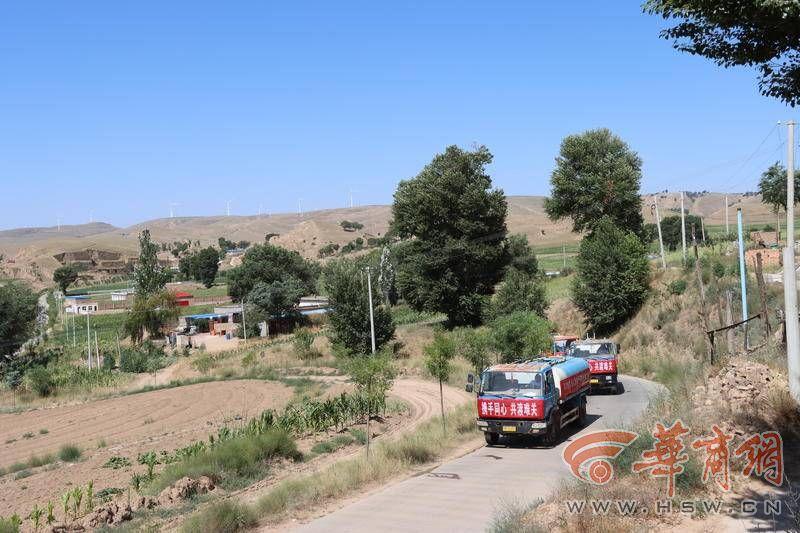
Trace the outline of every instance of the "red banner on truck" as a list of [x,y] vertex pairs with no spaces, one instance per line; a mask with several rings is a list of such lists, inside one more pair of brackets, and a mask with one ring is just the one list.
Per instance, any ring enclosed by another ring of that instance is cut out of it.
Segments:
[[538,399],[498,398],[487,398],[479,397],[477,401],[479,419],[527,419],[540,420],[544,418],[544,400]]

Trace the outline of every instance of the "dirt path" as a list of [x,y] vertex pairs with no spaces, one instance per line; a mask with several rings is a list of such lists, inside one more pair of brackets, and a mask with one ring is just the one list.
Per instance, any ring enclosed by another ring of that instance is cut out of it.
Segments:
[[[233,380],[204,383],[119,397],[78,405],[40,409],[14,414],[0,414],[0,466],[7,467],[16,462],[27,460],[31,455],[56,454],[63,444],[75,444],[83,450],[83,458],[75,464],[56,463],[57,468],[42,467],[30,470],[30,476],[18,479],[13,473],[0,478],[0,516],[7,516],[14,512],[26,513],[34,503],[42,505],[51,499],[55,502],[63,491],[72,485],[94,481],[95,491],[108,487],[126,488],[131,476],[132,467],[115,470],[101,467],[111,456],[125,456],[135,465],[138,453],[154,450],[172,450],[196,440],[204,440],[220,426],[231,421],[249,418],[268,408],[281,409],[292,396],[294,390],[280,383],[251,380]],[[97,447],[102,440],[106,446]]]

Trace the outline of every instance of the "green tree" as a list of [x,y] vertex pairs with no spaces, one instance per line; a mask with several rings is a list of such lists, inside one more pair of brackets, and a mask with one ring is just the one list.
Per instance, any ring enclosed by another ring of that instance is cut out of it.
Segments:
[[508,257],[504,246],[507,206],[503,191],[492,187],[492,181],[485,168],[493,159],[487,147],[480,147],[473,151],[466,151],[451,145],[443,154],[439,154],[413,179],[401,181],[394,196],[392,231],[406,241],[397,246],[397,283],[399,291],[413,309],[446,313],[448,327],[480,323],[483,306],[503,273]]
[[511,314],[499,317],[490,324],[492,345],[500,354],[503,362],[511,362],[523,359],[528,359],[538,356],[549,348],[551,344],[551,332],[553,327],[550,322],[534,313],[525,311],[518,311]]
[[[366,354],[371,352],[371,335],[369,313],[369,301],[367,297],[367,278],[360,262],[344,259],[331,261],[324,269],[324,283],[331,309],[329,316],[331,330],[329,335],[333,344],[349,354]],[[376,351],[394,337],[395,327],[390,310],[381,303],[380,295],[373,278],[372,297],[376,344]]]
[[630,317],[644,302],[648,293],[650,271],[645,248],[640,239],[631,232],[619,228],[607,217],[599,223],[593,232],[582,241],[576,264],[576,276],[572,288],[572,299],[585,316],[587,324],[598,334],[610,333]]
[[745,66],[755,67],[760,71],[759,88],[763,95],[774,97],[793,107],[800,102],[800,45],[800,7],[793,1],[759,0],[647,0],[643,7],[646,13],[661,15],[664,19],[678,21],[675,25],[660,32],[661,37],[672,41],[676,50],[706,57],[722,67]]
[[290,315],[296,313],[296,307],[302,296],[306,293],[306,289],[300,281],[292,277],[270,283],[258,282],[247,297],[247,302],[252,305],[261,317],[260,321],[267,320],[273,316]]
[[157,255],[159,248],[157,244],[152,242],[149,230],[145,229],[139,234],[140,255],[133,274],[135,291],[137,297],[141,297],[146,298],[163,290],[167,283],[171,277],[169,270],[159,263]]
[[378,283],[385,303],[390,306],[395,305],[398,299],[396,284],[396,271],[390,247],[384,246],[381,253],[379,267]]
[[571,218],[573,222],[573,230],[577,232],[590,231],[605,217],[609,217],[619,226],[640,235],[642,228],[641,199],[639,195],[642,162],[638,155],[620,138],[607,129],[601,128],[565,137],[561,144],[559,155],[556,159],[556,166],[551,176],[552,194],[545,201],[545,209],[550,219],[555,220]]
[[[759,182],[759,192],[762,198],[762,202],[771,206],[778,219],[778,223],[777,228],[780,228],[780,218],[778,215],[781,208],[786,212],[787,206],[787,171],[785,167],[778,162],[776,162],[767,169],[762,175]],[[800,170],[795,172],[795,203],[800,202]],[[778,237],[780,239],[779,229],[776,229]]]
[[301,284],[306,294],[310,294],[315,291],[316,279],[318,275],[318,267],[305,259],[298,253],[281,247],[268,244],[251,246],[244,255],[241,265],[228,271],[228,293],[234,301],[241,301],[260,282],[270,284],[276,281],[294,278]]
[[[37,295],[26,285],[20,282],[11,281],[0,285],[0,356],[14,353],[30,336],[34,331],[37,312]],[[0,357],[0,362],[3,362],[3,357]]]
[[366,394],[368,400],[366,418],[367,453],[369,453],[370,431],[370,422],[374,404],[378,403],[375,399],[380,399],[380,403],[383,404],[387,393],[391,387],[396,373],[389,355],[381,352],[373,354],[357,356],[350,358],[346,365],[347,372],[360,391]]
[[449,379],[453,369],[452,360],[456,354],[456,344],[451,336],[442,332],[437,331],[431,344],[427,345],[424,349],[426,369],[431,375],[438,380],[440,391],[440,402],[443,432],[446,432],[445,417],[443,398],[443,383]]
[[457,352],[471,364],[475,371],[476,375],[480,375],[484,368],[490,365],[492,361],[491,354],[492,338],[487,330],[465,327],[454,330],[453,334],[457,344]]
[[213,246],[208,247],[181,258],[179,264],[179,271],[186,277],[203,283],[206,288],[213,286],[219,267],[220,254]]
[[177,319],[178,315],[177,301],[173,293],[166,291],[162,291],[145,296],[137,293],[134,300],[130,311],[127,315],[123,327],[124,335],[130,337],[135,344],[143,341],[146,332],[152,338],[159,337],[162,333],[164,328]]
[[[673,251],[679,248],[682,244],[682,238],[681,219],[680,215],[671,215],[661,219],[662,235],[664,246]],[[701,218],[695,215],[686,214],[685,219],[687,244],[691,242],[691,229],[693,224],[695,228],[696,236],[699,240],[701,229]]]
[[502,283],[498,288],[492,300],[491,313],[494,317],[518,311],[532,311],[543,317],[548,305],[546,295],[544,274],[539,270],[537,258],[525,235],[516,234],[510,236],[507,240],[507,247],[510,258],[510,262]]
[[79,275],[77,270],[71,265],[64,265],[56,269],[53,274],[53,280],[58,286],[62,293],[66,295],[66,292],[69,286],[73,284],[77,280]]

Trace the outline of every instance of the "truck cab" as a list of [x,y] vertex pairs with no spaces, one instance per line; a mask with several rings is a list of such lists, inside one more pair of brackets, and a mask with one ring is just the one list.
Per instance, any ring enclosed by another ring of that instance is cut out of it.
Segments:
[[484,369],[476,383],[474,376],[468,375],[466,391],[477,392],[477,425],[484,434],[488,445],[497,445],[501,436],[519,436],[530,435],[542,437],[549,446],[559,442],[561,429],[568,424],[577,421],[581,423],[585,422],[587,394],[589,388],[590,370],[587,361],[563,357],[543,357],[516,363],[495,365]]
[[619,345],[609,339],[584,339],[574,343],[569,352],[569,356],[586,360],[591,370],[591,390],[609,390],[616,394],[622,393],[622,386],[618,379],[618,369]]
[[569,335],[553,335],[552,350],[552,355],[557,356],[563,356],[567,354],[575,342],[579,340],[579,336]]

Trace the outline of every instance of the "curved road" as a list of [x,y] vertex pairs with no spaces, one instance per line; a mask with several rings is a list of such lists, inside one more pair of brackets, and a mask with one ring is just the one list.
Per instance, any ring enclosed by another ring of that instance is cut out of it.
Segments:
[[[486,531],[496,511],[506,502],[532,502],[539,498],[545,498],[570,474],[561,458],[561,452],[574,435],[568,432],[566,438],[556,448],[496,447],[482,447],[471,453],[442,465],[427,473],[387,487],[326,516],[297,528],[304,532],[352,532],[397,531],[417,533],[451,531],[455,532]],[[650,400],[662,390],[659,384],[624,375],[621,379],[625,387],[624,395],[597,395],[589,397],[588,410],[590,423],[577,434],[604,428],[617,427],[638,417],[648,405]]]

